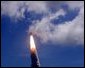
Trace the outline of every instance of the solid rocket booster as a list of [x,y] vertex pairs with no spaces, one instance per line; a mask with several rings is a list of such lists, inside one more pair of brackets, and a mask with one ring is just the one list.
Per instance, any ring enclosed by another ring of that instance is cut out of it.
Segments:
[[31,66],[34,67],[39,67],[40,66],[38,56],[37,57],[36,53],[31,53]]
[[30,33],[30,43],[31,49],[30,47],[31,55],[31,67],[39,67],[40,65],[38,57],[36,48],[34,43],[34,39],[32,42],[33,37],[32,39],[32,33]]

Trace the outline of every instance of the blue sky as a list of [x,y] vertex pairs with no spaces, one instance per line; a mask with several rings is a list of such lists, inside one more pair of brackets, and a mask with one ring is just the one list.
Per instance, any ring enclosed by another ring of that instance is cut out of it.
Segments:
[[[59,5],[58,2],[54,3],[55,2],[35,2],[35,4],[32,2],[26,4],[28,5],[21,5],[25,2],[21,2],[21,4],[18,2],[1,2],[2,5],[0,6],[2,7],[1,12],[2,13],[1,18],[1,66],[4,67],[30,67],[31,64],[29,46],[29,34],[28,34],[32,29],[36,35],[34,36],[37,49],[41,67],[83,67],[84,65],[84,42],[82,42],[83,36],[83,27],[81,27],[83,22],[84,17],[82,16],[84,13],[82,9],[84,9],[84,4],[82,7],[83,2],[82,1],[80,2],[59,2]],[[17,11],[16,7],[18,7],[20,11]],[[7,8],[8,6],[9,10],[4,8]],[[55,5],[59,7],[54,7]],[[80,32],[75,31],[77,30],[80,31]],[[14,8],[14,11],[11,9]],[[52,27],[48,26],[51,25]],[[80,4],[79,5],[79,6],[76,5]],[[20,14],[20,15],[17,14],[21,13]],[[43,19],[44,17],[45,19],[45,20]],[[72,6],[70,5],[73,4]],[[46,26],[45,28],[43,27]],[[20,9],[21,7],[21,11]],[[34,24],[33,22],[34,20]],[[36,36],[37,34],[37,38]],[[42,4],[39,4],[40,3]],[[40,5],[37,5],[38,4]],[[44,8],[41,8],[42,7]],[[47,10],[48,9],[50,10]],[[82,21],[79,21],[80,20]],[[40,22],[37,22],[38,21]],[[77,22],[79,23],[76,23]],[[53,30],[50,30],[51,29]],[[80,30],[81,28],[81,31]],[[59,31],[56,31],[57,30]],[[41,32],[38,32],[39,31]],[[65,32],[66,31],[68,32]]]

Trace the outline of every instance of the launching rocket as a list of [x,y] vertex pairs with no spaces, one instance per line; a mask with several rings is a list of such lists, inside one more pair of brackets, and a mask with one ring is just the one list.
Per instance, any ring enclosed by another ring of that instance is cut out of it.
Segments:
[[35,53],[31,53],[31,67],[39,67],[40,66],[38,57]]
[[34,34],[30,33],[30,47],[31,59],[31,67],[39,67],[40,65],[38,56],[36,47],[34,41],[33,35]]

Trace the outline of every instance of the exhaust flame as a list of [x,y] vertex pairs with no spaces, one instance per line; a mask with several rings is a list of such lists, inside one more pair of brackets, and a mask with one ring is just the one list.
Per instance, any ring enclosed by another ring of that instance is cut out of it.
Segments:
[[36,49],[34,39],[32,35],[30,35],[30,47],[31,51],[35,51]]
[[33,36],[34,35],[30,34],[30,46],[31,54],[32,66],[35,67],[39,67],[40,65],[39,58],[38,57],[36,48]]

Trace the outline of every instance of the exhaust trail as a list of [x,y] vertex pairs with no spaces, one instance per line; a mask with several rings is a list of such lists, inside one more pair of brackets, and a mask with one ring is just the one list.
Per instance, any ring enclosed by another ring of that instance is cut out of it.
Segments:
[[34,40],[32,33],[30,35],[30,47],[31,59],[31,67],[40,67],[40,64],[38,56],[37,51]]

